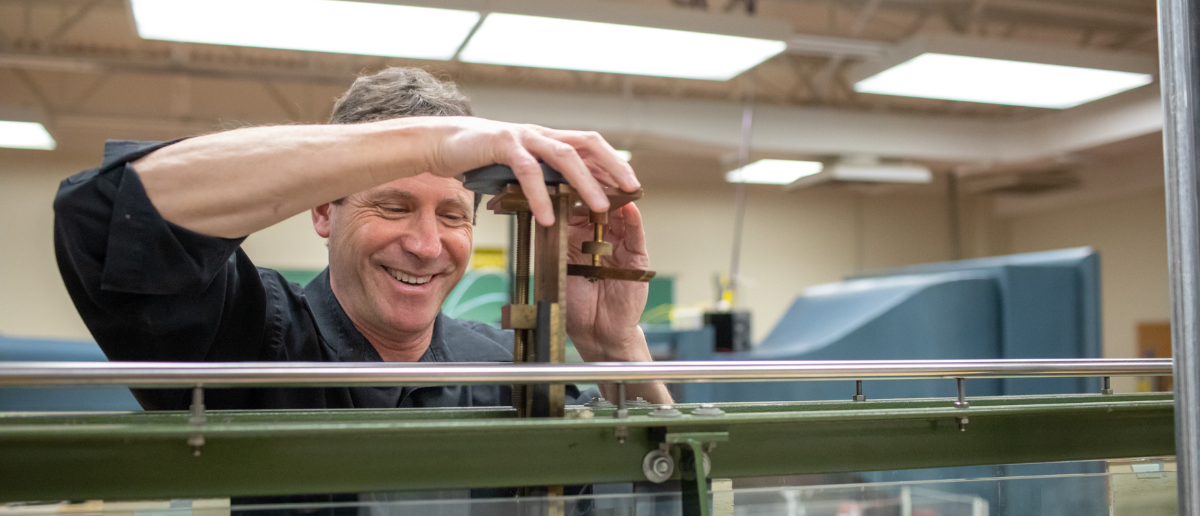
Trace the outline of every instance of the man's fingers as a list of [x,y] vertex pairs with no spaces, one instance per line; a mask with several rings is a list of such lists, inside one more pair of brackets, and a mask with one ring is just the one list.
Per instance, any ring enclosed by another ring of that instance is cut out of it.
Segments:
[[644,232],[642,224],[642,218],[640,212],[634,203],[630,203],[617,210],[618,218],[623,222],[622,233],[623,247],[632,253],[638,255],[647,255]]
[[543,226],[551,226],[555,220],[554,211],[551,204],[541,167],[535,158],[520,145],[512,147],[506,161],[513,171],[527,199],[532,213],[536,221]]
[[573,147],[565,143],[531,131],[526,139],[525,147],[563,174],[572,187],[576,189],[585,203],[594,211],[606,211],[609,206],[607,196],[600,185],[590,172],[585,164]]
[[582,155],[586,155],[592,160],[597,177],[608,186],[617,187],[627,191],[633,191],[641,187],[631,166],[617,154],[614,148],[601,136],[597,132],[566,131],[541,128],[542,133],[548,137],[562,141],[571,145]]

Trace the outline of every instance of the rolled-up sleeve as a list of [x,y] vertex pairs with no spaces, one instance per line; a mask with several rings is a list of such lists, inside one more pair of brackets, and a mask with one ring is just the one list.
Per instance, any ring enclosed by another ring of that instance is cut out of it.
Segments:
[[110,360],[217,361],[263,360],[263,339],[267,318],[267,293],[257,269],[240,249],[241,239],[227,239],[199,234],[165,221],[150,201],[131,162],[170,143],[111,142],[106,148],[106,160],[100,168],[83,172],[62,181],[55,200],[55,246],[59,268],[68,291],[85,323]]

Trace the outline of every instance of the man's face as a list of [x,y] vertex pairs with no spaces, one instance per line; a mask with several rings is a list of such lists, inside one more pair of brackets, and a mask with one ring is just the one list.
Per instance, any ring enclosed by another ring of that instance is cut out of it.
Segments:
[[314,209],[314,225],[321,236],[329,238],[331,283],[337,299],[355,324],[368,337],[402,340],[429,327],[433,322],[444,300],[462,277],[469,261],[472,244],[473,195],[455,179],[423,174],[418,176],[396,180],[347,197],[342,203]]

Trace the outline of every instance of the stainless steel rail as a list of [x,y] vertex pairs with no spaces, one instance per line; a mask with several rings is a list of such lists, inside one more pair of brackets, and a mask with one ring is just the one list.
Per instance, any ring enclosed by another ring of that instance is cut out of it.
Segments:
[[1160,77],[1164,118],[1163,130],[1169,265],[1171,284],[1173,355],[1175,362],[1176,436],[1179,500],[1179,515],[1184,516],[1200,516],[1200,315],[1200,184],[1200,91],[1200,3],[1194,0],[1159,0]]
[[545,383],[643,382],[655,381],[688,382],[776,381],[891,379],[1123,376],[1167,376],[1172,372],[1170,359],[1049,359],[1041,360],[929,360],[907,361],[785,361],[598,363],[582,365],[474,363],[431,364],[427,363],[229,363],[129,362],[0,362],[0,386],[27,386],[116,384],[140,387],[172,387],[363,386],[414,385]]

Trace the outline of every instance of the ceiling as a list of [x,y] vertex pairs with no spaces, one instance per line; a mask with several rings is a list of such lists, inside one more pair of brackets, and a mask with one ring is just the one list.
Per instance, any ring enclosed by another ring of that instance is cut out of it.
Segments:
[[[163,139],[250,124],[323,122],[335,99],[357,74],[389,66],[419,66],[459,83],[473,96],[480,116],[601,130],[620,147],[640,146],[663,155],[690,155],[711,160],[728,157],[739,141],[741,102],[750,98],[756,106],[755,148],[762,155],[827,157],[856,151],[953,167],[1008,160],[1032,161],[1155,132],[1152,105],[1157,84],[1065,112],[1027,108],[854,93],[845,78],[845,69],[870,53],[918,34],[943,33],[1153,55],[1157,50],[1155,1],[1143,0],[622,0],[736,17],[752,16],[787,21],[796,32],[787,51],[731,80],[719,82],[281,50],[149,41],[136,36],[125,0],[0,0],[0,106],[33,109],[45,114],[63,152],[94,152],[104,138]],[[1139,105],[1137,132],[1096,135],[1079,113],[1123,121]],[[1053,134],[1060,148],[1018,138],[1034,134]],[[656,119],[647,112],[677,117],[673,125]]]

